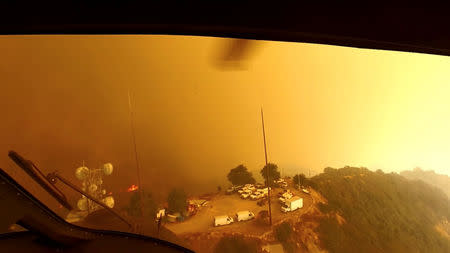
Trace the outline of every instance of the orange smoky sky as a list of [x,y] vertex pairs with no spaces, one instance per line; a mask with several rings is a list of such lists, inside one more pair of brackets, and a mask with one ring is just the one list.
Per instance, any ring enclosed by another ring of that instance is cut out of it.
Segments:
[[0,116],[0,167],[15,176],[21,173],[7,157],[8,150],[14,150],[33,161],[45,172],[56,170],[75,182],[74,170],[84,162],[89,167],[98,167],[109,161],[115,166],[113,174],[104,178],[107,191],[126,191],[129,186],[137,183],[136,168],[131,134],[127,92],[131,92],[138,154],[144,188],[160,194],[175,186],[183,187],[190,192],[214,190],[217,185],[225,185],[228,170],[243,163],[256,175],[264,163],[260,110],[263,105],[265,114],[269,161],[277,163],[285,175],[300,172],[317,174],[325,167],[360,166],[387,171],[398,171],[420,167],[450,174],[450,57],[299,43],[263,42],[241,69],[221,69],[214,65],[214,57],[227,39],[183,36],[82,36],[65,35],[61,36],[0,36]]

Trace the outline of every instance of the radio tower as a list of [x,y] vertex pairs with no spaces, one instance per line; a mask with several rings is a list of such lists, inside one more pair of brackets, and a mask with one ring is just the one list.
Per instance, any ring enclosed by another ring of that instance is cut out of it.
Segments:
[[[271,205],[271,197],[270,192],[271,194],[271,189],[269,181],[269,169],[267,167],[266,171],[266,182],[268,189],[268,200],[269,212],[269,216],[270,226],[272,226],[272,222]],[[261,106],[261,112],[262,126],[263,134],[264,146],[265,158],[265,162],[266,168],[268,164],[267,152],[266,143],[265,129],[264,125],[264,121],[263,110]]]
[[130,91],[128,89],[128,100],[130,117],[130,121],[132,136],[132,138],[134,149],[136,166],[138,183],[138,192],[140,199],[140,209],[142,217],[144,217],[144,210],[143,203],[144,201],[143,186],[141,183],[141,179],[139,161],[138,157],[136,141],[134,123],[132,106],[131,99]]

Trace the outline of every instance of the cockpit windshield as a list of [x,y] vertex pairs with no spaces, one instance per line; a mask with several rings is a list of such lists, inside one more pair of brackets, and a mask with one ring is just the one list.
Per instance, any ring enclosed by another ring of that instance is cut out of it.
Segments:
[[[282,248],[287,252],[321,251],[348,252],[350,245],[361,245],[361,251],[373,247],[385,252],[405,247],[413,249],[448,249],[450,234],[448,202],[450,179],[450,118],[450,57],[432,55],[341,47],[315,44],[266,41],[245,41],[207,37],[138,35],[40,35],[36,36],[0,36],[0,167],[54,212],[70,223],[89,228],[130,232],[156,237],[183,245],[198,252],[247,252]],[[10,157],[12,150],[25,159],[51,191],[46,189]],[[356,227],[366,234],[368,238],[356,234]],[[12,224],[10,231],[24,229]]]

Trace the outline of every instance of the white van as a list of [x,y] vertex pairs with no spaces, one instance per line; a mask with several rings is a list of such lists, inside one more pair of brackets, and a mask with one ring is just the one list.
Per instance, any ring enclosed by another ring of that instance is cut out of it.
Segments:
[[228,216],[229,215],[221,215],[223,216],[218,216],[214,217],[214,226],[218,227],[216,226],[226,225],[230,224],[234,222],[234,220],[233,218]]
[[237,219],[237,221],[243,221],[250,220],[254,218],[255,218],[255,216],[253,212],[249,211],[240,211],[236,213]]

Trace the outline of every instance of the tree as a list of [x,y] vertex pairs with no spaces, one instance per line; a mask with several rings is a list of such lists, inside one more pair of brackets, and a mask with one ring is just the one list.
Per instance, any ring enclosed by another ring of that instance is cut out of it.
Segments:
[[169,193],[168,198],[168,211],[172,213],[179,212],[183,214],[186,210],[187,206],[187,196],[183,189],[174,189]]
[[252,184],[256,182],[252,175],[253,174],[248,171],[248,169],[242,164],[231,170],[230,171],[227,176],[228,180],[234,185]]
[[[144,191],[142,194],[144,201],[142,208],[144,213],[143,217],[147,218],[148,217],[155,218],[156,216],[157,209],[157,205],[153,199],[151,193],[148,193]],[[129,203],[129,204],[126,208],[127,213],[131,216],[140,217],[141,215],[141,193],[137,191],[135,191],[131,197]]]
[[[272,163],[269,163],[263,167],[260,172],[263,178],[266,180],[268,175],[269,181],[270,182],[266,182],[266,185],[270,185],[270,186],[274,185],[274,180],[276,180],[280,178],[280,172],[278,171],[278,167],[277,165]],[[267,172],[269,173],[267,176]]]
[[282,243],[283,243],[287,242],[291,235],[293,231],[291,225],[287,222],[283,222],[282,224],[278,225],[275,229],[275,235],[276,239]]
[[302,185],[302,186],[304,185],[306,180],[306,176],[303,174],[298,174],[293,177],[293,181],[295,185]]
[[262,210],[258,213],[257,217],[257,221],[261,224],[265,225],[269,225],[270,224],[270,220],[269,213],[267,210]]
[[216,253],[237,253],[235,252],[244,253],[254,253],[258,252],[258,248],[259,248],[256,242],[257,241],[246,241],[243,236],[239,236],[233,235],[235,236],[226,236],[222,237],[220,241],[217,244],[214,251]]
[[324,168],[324,173],[329,174],[331,174],[337,172],[337,169],[329,167],[325,167],[327,168]]

